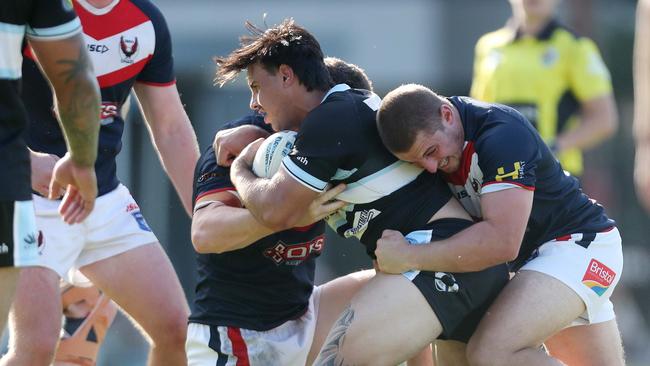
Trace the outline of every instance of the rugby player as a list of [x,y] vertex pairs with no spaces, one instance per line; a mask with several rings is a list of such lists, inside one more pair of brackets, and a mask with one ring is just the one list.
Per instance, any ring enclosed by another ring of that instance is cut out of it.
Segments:
[[[358,238],[366,247],[367,253],[373,258],[376,241],[384,229],[396,226],[405,234],[411,233],[415,243],[449,236],[473,223],[441,179],[411,164],[401,162],[383,147],[375,126],[375,115],[381,99],[372,92],[353,89],[345,84],[331,85],[323,75],[325,67],[319,44],[309,32],[289,19],[270,29],[262,30],[247,24],[252,36],[244,38],[242,46],[226,57],[218,58],[217,80],[223,84],[246,68],[251,92],[251,108],[264,114],[265,120],[277,130],[288,129],[299,130],[293,151],[284,159],[282,167],[271,179],[257,178],[249,168],[259,144],[254,143],[245,148],[233,163],[230,176],[245,206],[263,225],[277,231],[294,227],[305,214],[313,200],[331,184],[345,183],[348,187],[338,198],[349,204],[328,218],[328,222],[341,236]],[[437,338],[467,340],[484,311],[507,281],[507,268],[501,265],[475,273],[463,274],[436,272],[408,272],[403,275],[378,274],[354,296],[330,332],[315,364],[395,364],[412,357]]]
[[[621,276],[623,261],[620,235],[613,220],[607,217],[602,207],[581,192],[577,179],[566,174],[534,128],[518,111],[504,105],[484,103],[465,97],[442,98],[423,86],[411,84],[396,88],[385,97],[377,117],[379,132],[386,146],[400,159],[414,163],[433,173],[440,171],[456,196],[471,215],[482,220],[452,237],[429,245],[411,246],[398,231],[387,230],[377,244],[377,254],[380,270],[396,274],[408,268],[435,271],[470,272],[507,262],[516,274],[488,311],[468,345],[469,362],[474,365],[559,365],[560,361],[552,356],[556,351],[567,364],[620,365],[624,363],[621,341],[610,297]],[[543,342],[560,331],[559,338],[564,344],[550,356],[540,348]]]
[[[361,271],[314,287],[315,258],[321,253],[324,246],[324,223],[315,221],[339,207],[339,203],[327,204],[344,186],[335,187],[315,200],[309,217],[302,220],[309,225],[276,233],[262,226],[242,207],[229,177],[228,167],[244,146],[259,137],[265,137],[272,131],[261,114],[254,114],[225,125],[217,134],[215,145],[221,154],[222,165],[213,147],[204,152],[197,165],[195,176],[195,210],[192,229],[193,243],[198,252],[197,259],[200,277],[188,331],[187,352],[189,365],[212,365],[234,360],[255,365],[266,365],[270,360],[283,365],[311,365],[334,321],[354,294],[374,275],[374,271]],[[346,82],[353,88],[372,90],[372,83],[361,68],[334,57],[328,57],[324,60],[333,83]],[[409,365],[432,365],[432,355],[428,348],[409,361]],[[256,274],[242,278],[241,273]],[[300,253],[290,258],[291,253]]]
[[[4,329],[8,311],[13,299],[20,267],[31,266],[38,263],[37,233],[31,196],[29,155],[24,136],[27,120],[25,109],[19,97],[21,78],[21,45],[25,36],[30,40],[53,89],[57,96],[58,113],[69,152],[57,165],[52,180],[47,184],[58,191],[62,187],[66,187],[66,195],[60,210],[64,219],[73,222],[81,222],[93,209],[96,195],[94,163],[97,155],[98,113],[99,92],[82,36],[79,20],[71,7],[66,7],[64,2],[31,2],[8,0],[0,3],[0,79],[0,168],[2,174],[0,178],[0,329]],[[46,300],[43,294],[34,293],[37,302]]]
[[[33,301],[34,294],[52,299],[59,299],[59,278],[68,278],[69,271],[78,269],[135,320],[152,342],[148,363],[155,365],[169,364],[180,365],[187,363],[184,348],[187,318],[189,311],[182,288],[167,256],[144,219],[137,204],[126,187],[121,184],[116,175],[115,159],[121,148],[121,138],[124,126],[121,110],[131,91],[135,91],[160,159],[188,212],[191,206],[192,168],[198,158],[198,148],[195,136],[180,100],[175,84],[170,34],[161,12],[148,0],[81,0],[72,2],[81,20],[101,91],[101,116],[98,157],[95,168],[97,172],[98,208],[82,225],[69,226],[53,215],[57,204],[35,194],[34,198],[40,248],[39,267],[28,269],[21,278],[10,323],[11,349],[2,362],[13,365],[42,365],[51,363],[61,330],[61,301]],[[51,113],[52,99],[37,68],[27,59],[22,69],[25,76],[24,102],[28,108],[31,126],[28,141],[30,148],[51,162],[66,152],[65,142]],[[92,356],[85,343],[79,351],[77,362],[83,362]],[[41,175],[50,174],[47,164],[33,163],[43,168]],[[72,361],[72,353],[61,360]]]

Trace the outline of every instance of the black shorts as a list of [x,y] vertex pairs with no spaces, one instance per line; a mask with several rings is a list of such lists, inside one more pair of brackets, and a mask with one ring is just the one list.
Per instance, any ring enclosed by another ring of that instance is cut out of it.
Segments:
[[[443,327],[443,331],[439,339],[467,342],[475,330],[482,317],[509,279],[507,264],[502,264],[476,272],[454,273],[421,271],[412,279],[412,283],[418,288],[430,305]],[[460,219],[442,219],[429,223],[421,230],[432,230],[432,241],[445,239],[472,225],[471,221]]]
[[37,232],[35,228],[35,222],[33,204],[31,200],[29,201],[0,201],[0,267],[9,267],[31,265],[35,264],[38,254]]

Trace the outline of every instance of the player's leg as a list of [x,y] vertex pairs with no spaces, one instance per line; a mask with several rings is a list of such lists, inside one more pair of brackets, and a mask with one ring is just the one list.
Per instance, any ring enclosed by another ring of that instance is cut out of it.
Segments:
[[551,356],[555,357],[568,365],[575,366],[599,366],[620,365],[624,364],[624,357],[622,343],[616,320],[615,319],[604,322],[595,324],[568,327],[544,342]]
[[442,325],[426,299],[415,285],[402,275],[388,275],[379,273],[363,287],[340,316],[333,326],[314,365],[350,364],[361,365],[395,365],[413,356],[442,333]]
[[307,365],[311,365],[318,354],[332,326],[352,299],[359,291],[375,274],[375,270],[365,270],[346,275],[335,279],[320,286],[317,320],[311,348],[307,360]]
[[61,308],[59,288],[59,277],[57,273],[48,268],[40,267],[30,267],[22,269],[19,279],[13,305],[9,320],[9,351],[0,361],[0,365],[49,365],[53,359],[61,328]]
[[152,343],[149,359],[149,365],[185,365],[187,361],[185,354],[185,343],[189,310],[184,294],[179,281],[166,254],[158,243],[146,244],[117,255],[81,267],[82,273],[132,317],[149,337]]
[[35,246],[35,261],[40,267],[27,267],[22,270],[18,282],[14,302],[9,318],[9,351],[0,364],[7,365],[49,365],[52,361],[61,330],[61,307],[59,291],[60,276],[65,273],[78,254],[82,247],[81,233],[84,224],[71,226],[64,223],[58,212],[58,202],[33,195],[33,205],[30,201],[31,209],[35,211],[35,225],[40,231],[34,233],[32,238]]
[[[560,361],[542,351],[540,347],[545,340],[577,321],[583,320],[596,323],[603,320],[611,320],[615,318],[609,298],[620,278],[623,262],[620,236],[616,228],[601,233],[591,234],[575,234],[553,240],[542,245],[536,254],[508,284],[481,322],[468,347],[468,356],[472,365],[515,364],[538,365],[560,365]],[[612,332],[611,327],[593,327],[589,332]],[[596,337],[612,340],[616,334],[604,334]],[[614,355],[622,354],[614,343],[610,351]],[[599,359],[611,359],[611,355],[602,355]],[[608,364],[615,365],[624,363],[622,359],[617,362]]]
[[66,284],[62,287],[61,292],[63,313],[65,317],[64,334],[60,341],[55,357],[54,366],[94,366],[100,346],[104,339],[107,331],[117,312],[117,305],[94,286],[88,287],[78,287]]
[[540,348],[543,341],[569,324],[586,310],[584,303],[574,291],[558,280],[542,273],[531,271],[521,271],[506,286],[483,318],[468,345],[468,357],[472,366],[486,365],[562,365],[559,361],[549,356]]
[[437,366],[464,366],[469,365],[466,354],[467,344],[463,342],[448,340],[436,340],[433,345],[433,349],[435,364]]
[[37,249],[34,210],[32,201],[0,201],[0,332],[4,329],[8,315],[15,293],[20,270],[19,267],[34,264],[38,256]]
[[4,267],[0,269],[0,329],[4,329],[6,324],[7,318],[14,296],[19,273],[19,268],[13,267]]

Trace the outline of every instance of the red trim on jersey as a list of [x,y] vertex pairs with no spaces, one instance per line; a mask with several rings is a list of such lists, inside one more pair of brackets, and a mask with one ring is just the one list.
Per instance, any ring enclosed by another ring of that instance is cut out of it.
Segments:
[[221,188],[210,190],[206,192],[204,192],[198,195],[195,200],[195,203],[199,201],[201,198],[211,194],[213,194],[221,192],[231,191],[235,191],[237,190],[233,187],[227,187],[225,188]]
[[88,11],[76,1],[73,2],[74,8],[80,19],[83,26],[83,30],[85,34],[99,41],[105,38],[113,36],[135,27],[150,20],[151,19],[129,0],[122,0],[112,9],[107,14],[101,15],[96,15]]
[[571,239],[572,235],[570,234],[568,235],[566,235],[555,238],[556,241],[569,241]]
[[472,157],[475,152],[474,146],[474,142],[470,140],[465,147],[462,153],[460,165],[459,169],[453,173],[449,174],[445,173],[443,176],[446,181],[452,184],[460,186],[464,186],[467,181],[470,172]]
[[296,227],[295,227],[290,230],[301,232],[305,232],[310,230],[316,223],[312,223],[314,224],[306,225],[308,226]]
[[129,65],[107,74],[98,77],[97,79],[99,83],[100,88],[105,88],[113,86],[130,79],[138,75],[153,56],[149,55],[148,57],[137,62]]
[[484,187],[485,187],[489,185],[498,184],[510,184],[515,185],[530,191],[535,191],[535,187],[531,186],[527,186],[523,184],[511,181],[504,181],[496,182],[498,181],[494,181],[492,182],[485,183],[481,186]]
[[227,327],[228,336],[231,341],[234,356],[237,358],[236,366],[250,366],[246,345],[241,335],[241,332],[239,328]]
[[176,84],[176,80],[175,79],[173,80],[168,82],[164,82],[162,83],[156,82],[142,81],[138,80],[137,83],[139,83],[147,85],[161,87],[170,86]]

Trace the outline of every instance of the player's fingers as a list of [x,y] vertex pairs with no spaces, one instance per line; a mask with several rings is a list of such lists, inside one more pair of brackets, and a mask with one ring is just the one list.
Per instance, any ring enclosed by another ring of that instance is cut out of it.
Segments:
[[345,184],[342,183],[326,191],[319,196],[319,198],[321,202],[326,202],[333,199],[334,198],[339,194],[343,192],[346,188]]
[[59,182],[53,179],[52,179],[49,186],[49,190],[45,191],[46,194],[49,199],[55,199],[59,197],[55,197],[55,192],[57,193],[63,190],[63,188],[59,183]]
[[382,238],[387,238],[395,236],[398,232],[393,230],[385,229],[382,233]]
[[328,215],[344,207],[347,203],[343,201],[335,200],[336,201],[331,201],[326,203],[322,205],[323,215],[323,217]]

